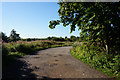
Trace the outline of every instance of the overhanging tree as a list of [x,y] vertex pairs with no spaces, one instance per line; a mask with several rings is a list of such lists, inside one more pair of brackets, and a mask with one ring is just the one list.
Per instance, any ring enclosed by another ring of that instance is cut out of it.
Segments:
[[82,31],[80,33],[81,35],[85,35],[87,34],[89,38],[87,38],[91,41],[97,41],[101,42],[104,46],[106,50],[107,53],[109,53],[110,49],[110,47],[117,46],[117,44],[120,44],[120,24],[119,26],[120,18],[120,8],[119,3],[115,2],[105,3],[95,2],[97,3],[86,3],[68,2],[59,2],[60,9],[58,11],[60,18],[60,20],[53,20],[48,23],[50,23],[49,27],[52,29],[56,27],[54,26],[61,24],[59,23],[63,23],[64,28],[65,27],[69,25],[70,25],[71,33],[73,30],[74,32],[76,27],[80,27],[78,28]]

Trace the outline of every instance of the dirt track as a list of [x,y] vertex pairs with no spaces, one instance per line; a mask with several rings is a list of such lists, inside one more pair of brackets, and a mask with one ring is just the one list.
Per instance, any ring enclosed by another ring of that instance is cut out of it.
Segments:
[[15,77],[20,78],[107,78],[107,76],[103,74],[103,73],[92,68],[86,64],[76,59],[70,54],[70,49],[73,47],[60,47],[56,48],[52,48],[44,50],[42,50],[37,53],[33,55],[28,55],[24,57],[19,59],[18,61],[14,63],[15,64],[7,69],[4,69],[3,72],[3,78],[11,78]]

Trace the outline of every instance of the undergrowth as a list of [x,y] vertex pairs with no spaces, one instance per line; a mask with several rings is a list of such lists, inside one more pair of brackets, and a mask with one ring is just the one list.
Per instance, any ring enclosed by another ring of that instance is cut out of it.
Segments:
[[120,51],[114,52],[109,53],[111,54],[105,54],[107,53],[103,50],[105,49],[103,49],[96,45],[97,46],[91,45],[90,45],[86,43],[87,44],[79,45],[81,44],[77,45],[74,45],[72,51],[71,49],[71,54],[78,59],[84,62],[85,63],[86,63],[95,68],[98,70],[102,71],[103,72],[109,76],[117,78],[120,78]]

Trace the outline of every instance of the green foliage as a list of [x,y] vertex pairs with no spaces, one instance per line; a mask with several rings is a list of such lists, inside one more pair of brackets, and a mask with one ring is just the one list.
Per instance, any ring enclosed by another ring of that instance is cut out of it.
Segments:
[[72,45],[72,43],[68,42],[62,42],[48,41],[28,41],[30,42],[24,41],[19,41],[15,42],[3,43],[2,50],[2,60],[3,58],[2,62],[3,60],[3,65],[8,65],[9,63],[12,64],[14,60],[15,61],[18,57],[23,57],[25,55],[30,55],[36,52],[36,51],[45,49],[53,47],[68,46]]
[[28,38],[27,37],[26,41],[32,41],[32,39]]
[[6,56],[10,53],[9,52],[8,48],[5,47],[5,45],[2,45],[2,57]]
[[78,37],[71,35],[70,38],[67,38],[67,35],[65,38],[59,37],[50,37],[50,35],[47,39],[47,40],[60,41],[70,41],[68,42],[80,41],[80,37],[76,36]]
[[11,31],[10,37],[10,41],[16,41],[20,40],[20,38],[19,33],[18,35],[14,29]]
[[79,37],[78,37],[71,35],[70,37],[71,41],[79,41]]
[[51,40],[52,38],[50,36],[46,39]]
[[5,66],[7,66],[12,63],[15,59],[14,57],[9,56],[10,53],[8,48],[3,44],[2,47],[2,64],[3,68]]
[[46,39],[36,38],[27,38],[23,39],[22,37],[21,41],[31,41],[42,40],[48,40],[45,38]]
[[61,37],[57,38],[58,37],[52,37],[51,39],[54,41],[65,41],[65,39]]
[[52,24],[48,26],[52,29],[56,27],[55,26],[59,24],[60,21],[58,20],[56,21],[51,21],[48,23]]
[[73,41],[69,38],[67,38],[64,40],[72,42]]
[[0,35],[0,36],[4,42],[8,42],[8,37],[4,34],[6,33],[1,32]]
[[120,59],[120,54],[118,50],[116,54],[115,51],[111,52],[111,54],[105,54],[107,53],[103,50],[105,49],[100,48],[99,45],[93,45],[93,44],[91,45],[88,43],[85,44],[81,45],[74,45],[72,51],[71,49],[71,54],[78,59],[84,62],[97,69],[105,73],[110,76],[118,78],[120,78],[119,75],[120,77],[120,63],[119,65]]
[[17,58],[22,57],[26,55],[25,53],[15,52],[9,52],[11,53],[7,56],[13,56],[11,57]]
[[76,30],[74,29],[77,27],[81,30],[80,34],[84,41],[85,40],[94,41],[94,42],[98,41],[102,43],[103,43],[103,47],[106,48],[106,52],[108,53],[111,51],[109,51],[111,47],[116,46],[114,47],[116,50],[120,43],[120,24],[119,26],[120,18],[120,7],[118,2],[102,3],[97,2],[95,3],[89,3],[83,2],[85,3],[73,2],[60,2],[58,3],[60,7],[58,11],[60,18],[60,20],[52,21],[51,20],[49,26],[51,29],[55,28],[55,26],[60,24],[61,23],[62,23],[64,27],[70,25],[71,32]]

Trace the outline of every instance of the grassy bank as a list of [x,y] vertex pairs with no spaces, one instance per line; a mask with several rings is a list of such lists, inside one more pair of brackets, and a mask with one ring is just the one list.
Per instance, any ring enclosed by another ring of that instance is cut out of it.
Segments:
[[17,58],[22,57],[26,55],[31,55],[40,50],[46,49],[49,48],[58,47],[65,46],[69,46],[73,44],[70,42],[63,42],[49,41],[29,41],[31,42],[23,41],[17,41],[19,42],[4,43],[2,45],[2,58],[3,66],[5,66],[13,63],[13,60],[14,62]]
[[102,71],[103,72],[109,76],[117,78],[120,78],[120,53],[119,51],[115,52],[111,52],[111,54],[105,54],[107,53],[103,50],[105,49],[100,48],[100,46],[89,45],[86,43],[82,45],[79,44],[78,46],[77,44],[73,46],[73,49],[71,50],[71,54],[76,58],[84,62],[85,63],[86,63],[95,68],[98,70]]

